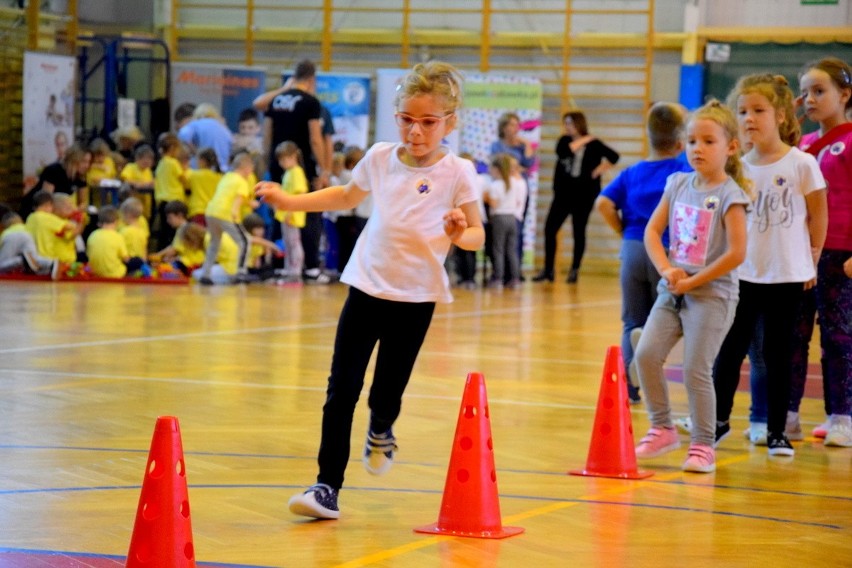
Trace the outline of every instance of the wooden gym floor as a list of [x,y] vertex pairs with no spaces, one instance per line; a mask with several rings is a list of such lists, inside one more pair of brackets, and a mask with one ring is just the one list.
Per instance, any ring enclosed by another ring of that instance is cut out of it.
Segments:
[[[195,550],[199,566],[306,567],[592,566],[596,567],[735,566],[852,566],[852,449],[826,448],[812,437],[796,444],[795,459],[769,459],[764,448],[751,447],[740,434],[747,423],[748,393],[738,395],[733,434],[719,449],[716,474],[683,474],[684,449],[639,465],[656,473],[642,482],[569,476],[565,472],[585,466],[606,348],[618,343],[620,299],[617,278],[582,274],[579,285],[527,283],[515,291],[457,290],[455,304],[439,307],[404,400],[403,413],[395,428],[400,448],[394,468],[384,478],[367,475],[358,459],[368,416],[364,399],[359,406],[353,433],[353,457],[341,497],[341,520],[312,523],[288,514],[286,499],[314,481],[319,423],[336,322],[345,293],[345,286],[311,287],[242,286],[215,287],[26,282],[0,283],[0,567],[121,567],[128,549],[156,417],[169,414],[180,418]],[[411,529],[437,521],[466,374],[481,370],[486,380],[503,525],[525,527],[523,534],[502,540],[426,536]],[[807,398],[802,407],[806,432],[823,419],[821,399]],[[649,427],[643,407],[631,408],[637,439]],[[687,401],[681,384],[672,383],[674,411],[683,416]],[[811,392],[822,392],[815,376]]]

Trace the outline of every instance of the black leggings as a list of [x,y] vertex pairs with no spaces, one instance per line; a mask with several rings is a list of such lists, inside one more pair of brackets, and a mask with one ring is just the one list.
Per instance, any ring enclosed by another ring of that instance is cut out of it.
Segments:
[[354,411],[364,384],[364,375],[375,345],[379,344],[374,373],[368,401],[371,412],[370,428],[373,432],[382,433],[390,429],[400,413],[403,393],[407,385],[416,359],[430,324],[435,307],[435,302],[413,303],[378,299],[351,287],[342,311],[338,325],[322,423],[322,438],[318,456],[319,470],[317,481],[338,489],[342,486],[346,467],[350,454],[350,440]]
[[572,223],[574,247],[572,265],[572,270],[580,268],[586,245],[586,228],[597,193],[579,192],[569,188],[556,190],[546,219],[544,231],[545,259],[544,271],[552,275],[554,271],[558,232],[569,215],[572,217]]
[[790,396],[792,365],[793,335],[800,303],[803,295],[803,283],[758,284],[740,280],[739,287],[740,292],[734,321],[721,347],[713,369],[713,377],[716,393],[717,421],[725,423],[729,420],[740,378],[740,368],[748,351],[757,320],[762,316],[764,325],[763,354],[768,376],[768,432],[777,435],[784,433]]

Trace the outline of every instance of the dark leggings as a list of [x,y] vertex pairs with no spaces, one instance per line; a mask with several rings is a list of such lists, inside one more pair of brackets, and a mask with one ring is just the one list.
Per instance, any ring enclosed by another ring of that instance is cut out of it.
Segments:
[[371,412],[370,428],[373,432],[382,433],[390,429],[400,413],[402,397],[432,318],[435,302],[414,303],[385,300],[368,295],[355,288],[350,288],[349,295],[342,310],[338,325],[322,423],[322,438],[318,457],[319,471],[317,481],[338,489],[342,487],[345,469],[350,456],[350,440],[354,411],[363,387],[365,372],[375,345],[379,344],[374,373],[368,401]]
[[757,321],[762,315],[764,324],[763,355],[767,371],[768,429],[771,434],[779,435],[784,432],[790,394],[793,336],[803,290],[803,283],[757,284],[740,280],[740,295],[734,321],[721,347],[713,369],[713,376],[717,399],[717,421],[725,422],[729,421],[735,395],[740,378],[740,369],[749,348]]
[[552,275],[554,271],[558,232],[569,215],[572,217],[573,239],[574,245],[572,265],[572,270],[580,268],[586,245],[586,228],[596,196],[594,193],[582,192],[575,192],[570,188],[556,190],[546,219],[544,231],[545,259],[544,271]]

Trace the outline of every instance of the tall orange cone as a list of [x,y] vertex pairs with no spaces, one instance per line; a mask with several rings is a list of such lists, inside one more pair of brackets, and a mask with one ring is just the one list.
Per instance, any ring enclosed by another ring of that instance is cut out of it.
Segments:
[[612,346],[608,348],[603,372],[590,448],[585,469],[569,471],[572,475],[595,476],[628,479],[640,479],[650,477],[654,472],[638,471],[637,466],[633,432],[622,353],[620,347]]
[[499,539],[519,534],[525,530],[520,527],[503,527],[501,522],[488,407],[484,379],[482,373],[470,373],[467,378],[461,404],[438,523],[416,528],[414,532],[480,538]]
[[194,568],[196,564],[192,535],[184,458],[178,421],[176,417],[167,416],[158,418],[153,436],[126,564],[126,568]]

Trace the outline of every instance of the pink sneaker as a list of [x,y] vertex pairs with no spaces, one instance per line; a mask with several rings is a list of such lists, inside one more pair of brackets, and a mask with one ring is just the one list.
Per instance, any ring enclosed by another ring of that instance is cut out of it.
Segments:
[[817,438],[825,438],[831,425],[830,420],[830,416],[825,422],[819,425],[812,430],[812,435]]
[[653,458],[664,454],[676,449],[680,446],[680,441],[674,427],[661,428],[659,427],[652,427],[645,436],[640,441],[635,450],[636,457],[640,459]]
[[688,456],[682,467],[683,471],[701,473],[709,473],[715,471],[716,467],[715,462],[715,454],[714,450],[711,446],[695,444],[691,444],[688,451]]

